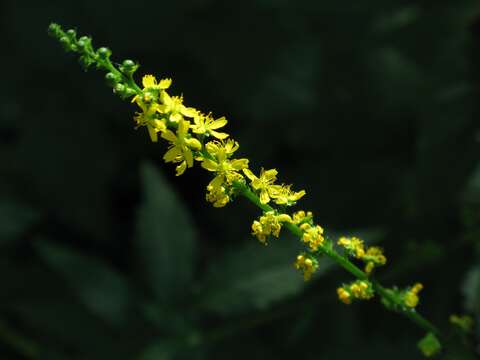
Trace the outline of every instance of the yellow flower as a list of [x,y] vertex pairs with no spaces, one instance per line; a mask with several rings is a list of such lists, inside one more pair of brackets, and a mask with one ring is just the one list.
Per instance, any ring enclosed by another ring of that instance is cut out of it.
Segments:
[[177,166],[176,171],[177,171],[176,176],[183,174],[187,167],[193,167],[193,155],[192,150],[201,150],[201,144],[196,138],[187,137],[190,124],[188,121],[181,119],[178,124],[176,135],[170,130],[167,130],[162,133],[162,137],[171,143],[169,150],[165,154],[163,158],[167,163],[172,162],[176,163],[180,162],[181,164]]
[[207,201],[212,203],[214,207],[223,207],[230,201],[230,197],[227,193],[226,189],[224,186],[220,186],[215,188],[212,186],[207,186],[207,190],[206,199]]
[[146,126],[150,137],[152,142],[158,142],[158,137],[157,133],[165,131],[166,129],[165,121],[162,119],[156,119],[155,114],[159,111],[158,104],[146,104],[138,100],[137,103],[142,110],[142,113],[136,113],[134,117],[135,122],[137,127],[142,126]]
[[354,282],[349,286],[349,289],[354,298],[359,299],[369,299],[373,297],[373,291],[369,283],[363,280],[358,280]]
[[375,246],[368,248],[364,255],[360,258],[364,261],[366,265],[365,268],[365,272],[369,274],[372,272],[375,267],[385,265],[387,260],[381,248]]
[[323,228],[318,225],[312,225],[308,223],[304,223],[299,227],[303,230],[302,241],[308,245],[311,251],[316,251],[323,245],[324,241],[323,232],[324,232]]
[[261,168],[260,177],[257,177],[247,168],[243,170],[244,174],[251,180],[251,184],[254,190],[260,190],[260,202],[263,204],[269,203],[270,199],[269,193],[270,193],[272,188],[272,184],[275,182],[277,173],[278,173],[276,169],[264,170],[264,168]]
[[159,83],[157,83],[155,76],[151,75],[145,75],[142,79],[142,84],[145,90],[146,89],[153,89],[164,90],[169,88],[172,82],[173,81],[169,78],[161,79]]
[[349,284],[343,286],[337,289],[337,294],[340,300],[346,304],[350,304],[353,299],[366,300],[370,299],[374,296],[374,292],[370,282],[363,280],[357,280]]
[[252,225],[252,234],[256,236],[260,242],[266,244],[269,236],[272,235],[278,238],[283,222],[292,222],[291,217],[287,214],[277,214],[273,211],[268,211],[257,220],[254,221]]
[[293,223],[297,225],[299,225],[302,223],[309,221],[313,218],[313,215],[311,211],[306,212],[302,210],[293,213]]
[[348,305],[349,304],[351,304],[351,296],[349,292],[342,287],[340,287],[337,289],[337,293],[339,300]]
[[421,283],[417,283],[404,293],[404,297],[403,299],[404,303],[407,307],[414,308],[418,305],[419,300],[418,293],[423,289],[423,285]]
[[211,158],[203,158],[201,166],[207,170],[215,173],[216,175],[209,184],[215,192],[221,186],[232,176],[238,176],[233,174],[243,169],[248,166],[248,159],[235,159],[231,160],[228,158],[238,147],[238,143],[232,142],[222,143],[215,141],[213,141],[206,144],[205,148]]
[[312,274],[317,270],[318,266],[318,264],[316,260],[308,257],[306,254],[301,254],[299,255],[298,255],[294,264],[294,266],[297,270],[301,270],[303,273],[304,281],[308,281],[311,277]]
[[365,251],[363,243],[363,241],[358,238],[354,237],[350,238],[344,237],[340,237],[337,243],[337,244],[345,248],[349,253],[357,258],[361,258],[365,255]]
[[142,96],[136,95],[132,100],[132,102],[137,102],[141,101],[146,102],[150,102],[153,98],[154,94],[151,93],[151,90],[155,91],[159,91],[164,90],[169,88],[172,82],[172,80],[168,78],[160,80],[158,84],[156,78],[152,75],[144,75],[142,79],[143,90],[142,91]]
[[286,205],[290,206],[293,205],[301,198],[306,194],[305,189],[298,192],[294,192],[291,188],[292,185],[272,185],[270,192],[271,197],[274,198],[275,203],[279,205]]
[[159,105],[159,111],[163,114],[167,115],[169,121],[176,123],[178,123],[184,116],[192,118],[197,114],[197,110],[191,107],[187,107],[183,105],[183,97],[173,96],[171,97],[166,91],[162,91],[160,95],[161,105]]
[[219,132],[215,131],[215,130],[225,126],[227,122],[226,118],[224,117],[214,120],[210,114],[206,115],[200,114],[202,113],[198,113],[193,117],[194,123],[191,127],[193,132],[197,134],[206,134],[211,135],[216,138],[222,140],[226,139],[229,135],[227,133]]

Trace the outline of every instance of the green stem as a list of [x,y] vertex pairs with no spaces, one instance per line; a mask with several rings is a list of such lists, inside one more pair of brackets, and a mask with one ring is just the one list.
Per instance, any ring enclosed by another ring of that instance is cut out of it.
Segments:
[[[423,329],[434,334],[440,338],[442,337],[438,328],[413,309],[410,309],[401,304],[397,298],[390,293],[387,289],[380,285],[377,281],[369,279],[367,274],[351,262],[346,257],[341,255],[329,244],[321,247],[318,252],[327,256],[337,263],[347,271],[360,280],[368,280],[372,282],[374,290],[383,298],[396,305],[398,310],[397,311],[405,316],[417,325]],[[264,211],[274,211],[274,208],[267,204],[262,204],[258,196],[245,184],[239,182],[235,182],[234,185],[242,196],[246,198],[251,202]],[[290,223],[284,223],[284,225],[291,233],[300,238],[302,238],[303,232],[297,225]]]

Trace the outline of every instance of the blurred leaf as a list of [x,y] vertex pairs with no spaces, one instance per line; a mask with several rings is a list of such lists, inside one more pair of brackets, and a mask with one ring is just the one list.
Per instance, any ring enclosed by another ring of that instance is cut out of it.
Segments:
[[127,318],[130,302],[131,290],[127,281],[110,267],[99,259],[81,254],[73,250],[66,247],[44,241],[36,241],[36,248],[39,255],[43,260],[47,264],[64,278],[67,284],[78,297],[81,302],[94,314],[99,316],[104,320],[115,325],[123,325]]
[[[210,311],[222,314],[241,313],[251,310],[264,309],[276,302],[283,300],[300,292],[305,288],[305,283],[301,274],[292,266],[296,257],[303,249],[302,244],[296,239],[289,236],[283,236],[279,239],[272,239],[268,245],[264,246],[251,238],[246,240],[238,249],[234,249],[219,257],[217,261],[212,263],[205,277],[206,288],[204,293],[208,294],[203,305]],[[330,267],[331,263],[326,259],[320,261],[320,266],[318,270],[313,276],[312,281]]]
[[11,310],[21,324],[28,327],[29,331],[34,333],[36,339],[40,338],[42,343],[47,349],[49,345],[55,344],[54,349],[62,352],[66,350],[85,353],[94,348],[94,353],[101,353],[105,348],[110,348],[113,357],[113,347],[119,348],[114,338],[105,325],[97,318],[90,313],[84,306],[68,296],[61,295],[55,298],[43,299],[26,299],[11,306]]
[[190,216],[181,199],[177,197],[173,189],[151,163],[144,163],[141,170],[143,189],[143,202],[138,212],[135,245],[139,261],[149,286],[157,299],[162,303],[172,303],[185,293],[192,278],[194,249],[196,233]]
[[204,358],[204,352],[196,346],[196,341],[195,337],[190,339],[180,339],[176,340],[158,339],[144,349],[138,359],[141,360],[179,360],[183,359],[188,360],[195,360]]
[[19,236],[37,221],[39,220],[40,214],[32,208],[18,202],[14,202],[13,200],[5,199],[0,200],[0,219],[1,223],[0,228],[0,245],[1,245],[9,241],[15,240]]
[[478,315],[480,315],[480,267],[476,266],[470,270],[465,278],[462,286],[462,290],[465,297],[465,309]]

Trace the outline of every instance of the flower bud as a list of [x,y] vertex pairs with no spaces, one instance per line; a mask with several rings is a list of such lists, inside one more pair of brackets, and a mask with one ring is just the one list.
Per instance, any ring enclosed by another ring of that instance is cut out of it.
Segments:
[[86,71],[90,65],[92,65],[94,62],[90,57],[86,55],[82,55],[79,59],[79,62],[83,69]]
[[124,96],[127,97],[128,97],[132,96],[136,94],[136,91],[130,87],[128,87],[124,92]]
[[61,37],[61,29],[60,25],[59,25],[55,23],[51,23],[49,26],[48,31],[49,35],[55,37]]
[[69,29],[66,33],[69,38],[71,39],[75,39],[76,35],[76,31],[72,29]]
[[119,84],[116,84],[114,88],[114,92],[120,94],[121,96],[125,90],[125,86],[123,84],[117,83]]
[[133,68],[135,66],[135,62],[129,59],[125,60],[124,60],[122,65],[123,65],[124,68],[127,69]]
[[103,59],[108,59],[111,55],[111,50],[109,48],[105,47],[100,47],[97,51],[98,56]]
[[138,66],[135,62],[129,59],[125,59],[120,67],[120,69],[124,74],[129,75],[133,74],[136,70],[137,70]]
[[115,87],[115,85],[119,82],[119,78],[114,74],[112,72],[108,72],[105,76],[105,78],[107,82],[110,86]]

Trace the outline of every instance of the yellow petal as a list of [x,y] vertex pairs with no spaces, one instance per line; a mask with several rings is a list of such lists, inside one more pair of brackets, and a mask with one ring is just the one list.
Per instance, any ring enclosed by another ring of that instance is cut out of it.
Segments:
[[233,154],[239,147],[239,146],[238,142],[237,142],[232,139],[228,139],[225,144],[225,149],[228,154]]
[[269,202],[270,200],[270,198],[267,191],[263,190],[262,190],[260,194],[260,202],[263,204],[265,204]]
[[193,156],[192,151],[188,148],[184,148],[183,150],[183,154],[189,168],[193,166]]
[[268,181],[276,180],[276,176],[278,173],[279,172],[275,169],[271,169],[266,171],[265,171],[263,175],[264,175],[265,179]]
[[170,130],[165,130],[167,131],[163,132],[161,136],[168,141],[172,142],[172,143],[176,142],[177,138],[175,134]]
[[303,197],[306,193],[306,191],[305,190],[301,190],[301,191],[295,193],[294,196],[295,201],[296,201]]
[[291,219],[290,215],[286,214],[281,214],[277,216],[277,220],[280,222],[287,222],[291,223],[292,221],[292,217]]
[[183,135],[187,134],[190,127],[190,122],[187,120],[182,119],[182,120],[183,121],[179,122],[178,133],[181,133]]
[[244,167],[243,172],[247,177],[249,179],[253,181],[253,180],[257,179],[257,178],[250,169],[246,168],[245,169]]
[[197,114],[197,110],[196,109],[192,107],[188,107],[182,106],[181,111],[182,115],[193,118]]
[[164,154],[163,158],[165,161],[166,162],[173,162],[177,159],[179,155],[181,155],[180,149],[176,146],[175,146],[171,148]]
[[169,88],[172,82],[172,79],[168,78],[164,78],[166,79],[161,79],[158,85],[159,88],[164,90],[165,89]]
[[170,115],[169,120],[176,123],[181,122],[179,121],[183,120],[183,116],[179,113],[175,113]]
[[192,149],[196,150],[200,150],[202,145],[201,144],[199,140],[194,138],[188,138],[190,139],[185,139],[185,143]]
[[156,85],[157,84],[156,79],[153,75],[145,75],[142,80],[142,84],[144,88],[152,87]]
[[252,180],[251,184],[254,189],[256,189],[256,190],[261,188],[263,184],[261,180],[257,178],[256,178]]
[[160,101],[164,104],[168,106],[170,106],[172,103],[172,99],[166,91],[161,91],[160,97]]
[[166,126],[164,121],[157,119],[156,119],[152,121],[153,124],[155,129],[158,131],[162,132],[166,130]]
[[210,129],[217,129],[222,127],[226,125],[228,122],[225,117],[222,117],[218,119],[213,121],[209,126]]
[[249,166],[248,165],[249,160],[247,159],[236,159],[231,162],[231,165],[234,170],[240,170]]
[[184,162],[180,162],[182,163],[176,167],[176,176],[178,176],[182,175],[185,171],[187,167],[187,165],[186,161],[182,161]]
[[217,143],[215,142],[209,141],[205,146],[206,149],[208,153],[212,154],[210,155],[214,155],[219,151],[219,147]]
[[222,186],[223,182],[223,176],[220,175],[216,175],[210,182],[207,187],[207,188],[211,189],[212,192],[216,192],[221,190],[220,187]]
[[201,166],[207,170],[212,172],[217,171],[218,165],[217,163],[210,159],[206,159],[202,162]]
[[148,125],[147,126],[148,132],[150,136],[152,142],[156,142],[158,141],[158,137],[157,132],[152,126]]
[[216,138],[223,140],[230,136],[229,135],[229,134],[221,132],[218,132],[214,130],[212,130],[211,129],[210,134]]

